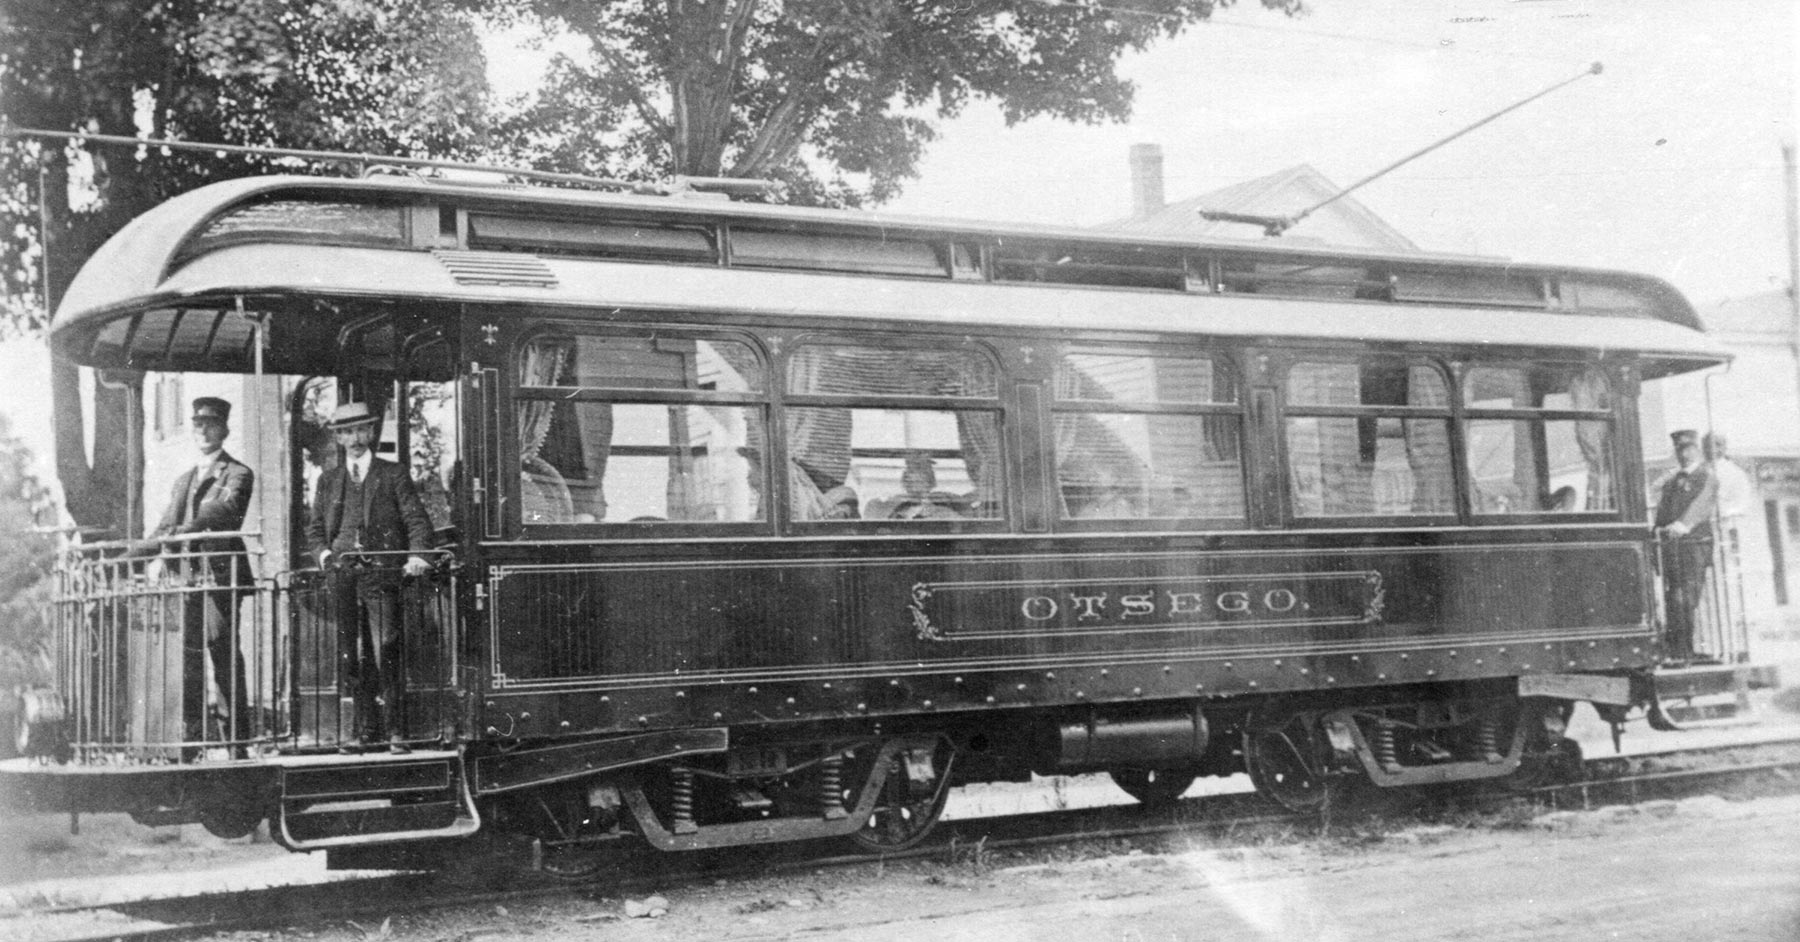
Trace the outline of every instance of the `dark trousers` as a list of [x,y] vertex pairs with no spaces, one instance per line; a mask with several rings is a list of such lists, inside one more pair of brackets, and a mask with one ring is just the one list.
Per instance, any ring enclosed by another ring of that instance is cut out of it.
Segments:
[[1713,545],[1710,539],[1684,539],[1664,540],[1662,544],[1665,607],[1668,650],[1671,657],[1685,659],[1694,655],[1694,639],[1698,609],[1705,595],[1707,577],[1713,558]]
[[227,726],[223,733],[224,741],[243,741],[256,737],[250,693],[246,680],[245,662],[237,637],[239,603],[243,593],[232,589],[197,588],[183,591],[183,708],[184,740],[195,741],[220,739],[209,734],[206,713],[207,684],[204,665],[210,654],[212,677],[224,701]]
[[354,697],[357,735],[365,739],[379,739],[385,736],[406,736],[401,706],[404,694],[403,635],[398,572],[390,570],[343,568],[330,573],[328,587],[334,610],[344,680]]

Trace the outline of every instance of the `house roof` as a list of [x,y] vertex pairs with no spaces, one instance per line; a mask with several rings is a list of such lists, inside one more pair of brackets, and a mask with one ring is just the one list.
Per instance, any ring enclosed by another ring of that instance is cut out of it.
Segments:
[[[1201,209],[1278,216],[1301,211],[1339,193],[1342,189],[1309,164],[1303,163],[1257,178],[1166,205],[1145,217],[1127,217],[1100,224],[1094,228],[1107,231],[1196,237],[1259,239],[1263,238],[1248,224],[1206,220],[1199,215]],[[1418,246],[1352,197],[1345,196],[1318,210],[1309,220],[1336,216],[1339,229],[1353,233],[1353,244],[1391,251],[1422,251]],[[1302,223],[1298,235],[1306,236],[1306,223]],[[1342,235],[1324,241],[1342,242]]]
[[1789,334],[1792,329],[1793,310],[1787,293],[1779,288],[1762,293],[1727,299],[1701,308],[1701,316],[1708,330],[1718,333],[1774,333]]

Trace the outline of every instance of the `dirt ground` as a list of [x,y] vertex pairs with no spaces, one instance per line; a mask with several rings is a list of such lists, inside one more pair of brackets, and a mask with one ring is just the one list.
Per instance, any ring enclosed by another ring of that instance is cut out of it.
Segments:
[[[1404,942],[1469,939],[1529,942],[1764,940],[1800,940],[1800,797],[1708,798],[1588,811],[1542,812],[1522,802],[1420,824],[1346,823],[1316,834],[1285,827],[1222,835],[1177,836],[1147,852],[1116,842],[1018,854],[966,845],[935,859],[848,870],[830,869],[669,888],[640,897],[620,898],[601,885],[546,899],[348,920],[327,914],[304,928],[220,935],[235,942],[563,942],[641,938],[727,940],[855,940],[859,942],[1044,942],[1048,940],[1322,940]],[[189,863],[220,867],[236,856],[255,868],[307,859],[250,841],[224,842],[182,829],[179,835],[114,862],[147,863],[148,876]],[[60,937],[46,920],[15,910],[0,919],[0,936],[20,942]],[[56,858],[42,843],[0,861]]]
[[[855,871],[825,870],[706,886],[668,887],[659,898],[621,899],[600,886],[556,902],[481,907],[353,922],[329,918],[302,930],[232,935],[243,942],[491,942],[633,938],[705,939],[1010,940],[1100,939],[1405,940],[1468,939],[1800,940],[1800,797],[1703,798],[1631,809],[1535,814],[1527,806],[1427,825],[1346,825],[1322,835],[1282,831],[1177,838],[1146,853],[1113,842],[1020,857],[966,846],[940,859]],[[322,856],[289,854],[260,835],[224,842],[196,826],[150,829],[117,815],[83,817],[80,835],[70,835],[66,816],[38,815],[0,820],[0,939],[50,938],[31,911],[125,889],[137,898],[325,879]],[[1102,778],[1081,776],[1044,787],[978,786],[961,790],[951,810],[965,816],[1118,802],[1123,798]],[[1792,726],[1800,697],[1762,704],[1764,722]],[[1200,789],[1236,790],[1246,783],[1210,779]],[[1633,730],[1626,744],[1665,742]]]
[[[1049,940],[1325,940],[1329,942],[1435,942],[1460,939],[1547,942],[1629,939],[1638,942],[1790,942],[1800,938],[1800,796],[1728,801],[1709,797],[1592,811],[1535,813],[1521,806],[1483,816],[1399,829],[1350,825],[1321,835],[1271,831],[1216,837],[1179,837],[1151,853],[1108,844],[1018,856],[965,848],[945,858],[854,870],[824,870],[669,889],[631,900],[609,895],[604,887],[547,899],[346,920],[329,916],[307,927],[219,936],[242,942],[574,942],[623,939],[830,940],[869,942],[1045,942]],[[11,924],[17,940],[42,939],[27,918]]]

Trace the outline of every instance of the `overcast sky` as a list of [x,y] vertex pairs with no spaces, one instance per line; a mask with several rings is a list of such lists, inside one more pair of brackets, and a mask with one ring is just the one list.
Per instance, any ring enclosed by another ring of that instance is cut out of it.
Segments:
[[1038,121],[1007,129],[994,108],[977,106],[946,126],[895,211],[1086,225],[1125,215],[1129,209],[1128,146],[1151,141],[1164,149],[1166,193],[1172,202],[1303,162],[1344,186],[1454,131],[1602,61],[1604,69],[1359,189],[1356,198],[1425,249],[1632,269],[1668,278],[1699,303],[1781,287],[1788,280],[1780,144],[1794,137],[1795,32],[1800,4],[1780,0],[1309,0],[1310,14],[1290,19],[1243,0],[1186,35],[1125,60],[1121,69],[1139,85],[1135,113],[1129,124],[1091,127]]
[[[1792,0],[1310,0],[1307,16],[1288,18],[1243,0],[1208,23],[1125,60],[1121,67],[1139,86],[1134,118],[1125,125],[1078,126],[1042,120],[1007,129],[994,106],[974,104],[927,151],[919,178],[889,210],[1088,226],[1129,212],[1128,147],[1150,141],[1164,148],[1167,197],[1174,201],[1307,162],[1341,186],[1600,61],[1605,68],[1359,190],[1356,198],[1425,249],[1635,270],[1668,278],[1700,304],[1779,288],[1788,280],[1780,144],[1795,136],[1795,38],[1800,6]],[[2,344],[0,372],[22,391],[4,409],[40,456],[49,456],[48,379],[41,348]],[[533,70],[497,55],[491,64],[498,92],[517,91]]]

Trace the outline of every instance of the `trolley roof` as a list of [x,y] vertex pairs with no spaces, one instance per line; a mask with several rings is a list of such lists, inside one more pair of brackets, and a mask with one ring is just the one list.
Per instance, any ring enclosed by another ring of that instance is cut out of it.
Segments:
[[868,319],[924,328],[995,327],[1638,353],[1650,359],[1650,373],[1674,372],[1727,360],[1725,348],[1704,334],[1692,308],[1668,283],[1645,276],[1440,255],[1375,253],[1285,243],[1193,240],[684,198],[486,186],[400,178],[260,177],[217,183],[175,198],[136,219],[95,253],[73,282],[53,320],[51,339],[59,355],[92,366],[136,369],[247,372],[253,363],[254,321],[268,327],[265,366],[275,372],[330,371],[342,327],[396,305],[488,303],[546,309],[636,309],[698,315],[740,313],[829,320]]

